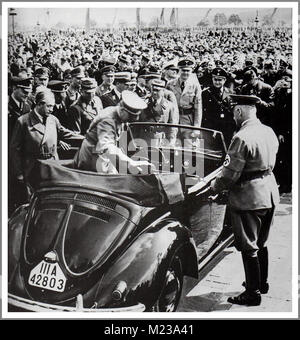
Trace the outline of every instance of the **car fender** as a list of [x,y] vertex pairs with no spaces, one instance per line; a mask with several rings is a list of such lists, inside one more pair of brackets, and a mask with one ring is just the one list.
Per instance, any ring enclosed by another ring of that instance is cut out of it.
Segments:
[[[123,253],[112,265],[108,272],[105,274],[98,287],[95,299],[99,307],[115,307],[140,302],[148,306],[152,306],[159,297],[165,279],[165,275],[168,268],[175,256],[179,256],[182,262],[183,274],[197,277],[198,271],[196,249],[189,230],[180,224],[177,220],[169,219],[165,219],[153,223],[135,238],[131,244]],[[120,282],[126,282],[126,291],[119,301],[114,301],[112,297],[112,293]]]
[[9,284],[12,281],[17,269],[19,263],[22,238],[22,235],[28,211],[29,204],[24,204],[17,209],[13,214],[9,220],[8,225],[8,280]]

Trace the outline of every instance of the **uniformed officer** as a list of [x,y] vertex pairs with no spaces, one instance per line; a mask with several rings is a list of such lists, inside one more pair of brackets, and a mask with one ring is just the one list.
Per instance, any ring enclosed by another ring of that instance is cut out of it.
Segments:
[[227,148],[229,145],[236,127],[233,117],[232,110],[230,104],[230,97],[231,91],[224,86],[227,79],[227,72],[223,68],[217,67],[212,72],[212,78],[213,86],[206,89],[202,92],[203,113],[202,122],[202,127],[216,130],[222,132],[225,140]]
[[167,83],[172,80],[177,79],[179,70],[176,60],[172,60],[163,65],[163,74],[162,79],[166,81]]
[[111,106],[116,106],[121,100],[121,95],[123,91],[128,89],[128,82],[130,82],[131,78],[131,74],[128,72],[116,72],[114,78],[114,88],[109,92],[102,96],[101,95],[101,100],[103,104],[103,108],[105,108]]
[[267,281],[268,275],[268,251],[266,244],[273,219],[275,206],[279,203],[279,194],[277,184],[272,171],[274,167],[278,148],[278,140],[273,130],[259,121],[256,115],[256,104],[260,100],[255,96],[231,95],[233,103],[233,114],[239,131],[235,134],[229,147],[222,171],[212,183],[206,195],[221,193],[219,192],[229,189],[229,203],[236,248],[241,251],[246,276],[245,291],[237,297],[228,298],[228,301],[235,304],[252,306],[261,304],[261,295],[268,292],[269,286]]
[[[10,146],[10,162],[12,171],[11,176],[15,179],[17,184],[13,191],[16,196],[21,192],[24,201],[18,203],[23,203],[29,199],[30,191],[26,184],[29,175],[36,161],[42,159],[58,159],[57,148],[58,140],[67,140],[78,135],[66,129],[61,125],[56,117],[51,114],[55,103],[54,96],[50,89],[46,89],[37,93],[36,98],[36,105],[34,109],[28,113],[22,116],[17,120]],[[27,189],[24,195],[24,183]],[[62,146],[67,148],[67,143]]]
[[84,72],[82,67],[75,67],[70,73],[71,76],[70,85],[66,93],[66,107],[68,108],[75,102],[79,99],[80,94],[81,80],[86,77],[85,76]]
[[276,74],[276,81],[281,80],[284,76],[288,76],[288,77],[292,78],[292,69],[291,71],[288,67],[289,65],[288,63],[284,57],[281,57],[279,61],[279,68]]
[[81,93],[79,98],[68,110],[68,119],[67,126],[70,130],[83,135],[85,134],[94,118],[96,117],[103,108],[101,100],[98,96],[95,95],[97,84],[94,78],[83,78],[81,81]]
[[142,161],[135,161],[126,156],[121,149],[116,146],[122,123],[137,121],[141,112],[147,105],[138,95],[130,91],[122,91],[122,99],[117,106],[111,106],[104,109],[101,112],[91,125],[81,146],[74,159],[75,167],[79,169],[98,172],[106,174],[117,174],[119,169],[116,165],[116,162],[122,162],[126,165],[125,169],[137,169],[142,166],[151,166],[150,163]]
[[17,119],[24,114],[30,112],[32,103],[27,100],[29,95],[32,91],[32,78],[23,76],[17,77],[12,76],[13,89],[12,93],[9,97],[8,102],[8,136],[10,141]]
[[114,66],[104,66],[100,71],[102,75],[102,82],[96,89],[96,90],[95,94],[100,98],[104,95],[110,92],[114,89],[114,84],[113,86],[114,81],[114,77],[116,70]]
[[69,119],[67,113],[67,108],[65,103],[66,97],[66,93],[69,86],[69,82],[58,80],[50,80],[48,84],[48,88],[53,92],[55,99],[55,103],[52,114],[56,117],[57,117],[59,121],[64,127],[68,127]]
[[258,110],[257,113],[258,118],[265,124],[270,125],[272,118],[274,106],[274,92],[273,88],[269,85],[258,79],[255,71],[251,69],[245,72],[244,77],[244,84],[241,89],[241,94],[246,95],[254,95],[260,98],[260,99],[256,105]]
[[27,100],[31,102],[31,106],[35,104],[35,97],[38,91],[46,89],[49,81],[49,70],[45,67],[38,67],[34,72],[34,78],[32,91],[29,96]]
[[[192,73],[195,63],[193,58],[185,57],[178,61],[178,66],[180,70],[179,78],[171,81],[167,85],[167,89],[171,90],[175,95],[177,102],[179,110],[179,123],[182,125],[188,125],[196,127],[200,127],[202,120],[202,105],[201,88],[196,75]],[[188,140],[192,138],[191,131],[193,130],[185,129],[180,129],[181,140]]]
[[[151,96],[149,99],[147,108],[141,113],[140,121],[162,123],[178,124],[179,120],[178,111],[174,108],[173,104],[164,97],[164,91],[166,84],[165,80],[154,79],[151,85],[152,89],[151,92]],[[169,140],[170,144],[175,144],[177,132],[177,128],[171,128],[151,127],[151,131],[148,131],[147,134],[152,139],[156,139],[159,144],[159,140],[164,139],[165,137]]]

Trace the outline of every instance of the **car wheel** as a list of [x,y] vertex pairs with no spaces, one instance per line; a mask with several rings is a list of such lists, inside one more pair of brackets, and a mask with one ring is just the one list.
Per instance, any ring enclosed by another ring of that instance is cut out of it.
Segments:
[[175,312],[179,302],[182,290],[183,282],[183,278],[181,262],[179,258],[175,257],[171,264],[166,272],[164,283],[160,296],[153,307],[153,312]]

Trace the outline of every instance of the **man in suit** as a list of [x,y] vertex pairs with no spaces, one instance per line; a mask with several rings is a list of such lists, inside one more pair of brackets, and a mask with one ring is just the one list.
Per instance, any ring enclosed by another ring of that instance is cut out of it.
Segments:
[[230,97],[231,91],[225,87],[225,83],[227,79],[227,72],[223,68],[217,67],[212,72],[212,79],[213,85],[206,89],[202,93],[203,112],[202,123],[202,127],[216,130],[222,132],[225,140],[227,148],[229,145],[236,127],[233,117],[232,110],[230,104]]
[[[28,113],[22,116],[17,120],[14,132],[12,138],[9,151],[10,162],[12,171],[10,174],[15,180],[16,187],[10,189],[17,196],[20,191],[23,192],[23,196],[24,202],[17,202],[22,203],[29,200],[30,190],[27,184],[28,177],[37,160],[46,159],[58,159],[57,148],[57,144],[59,140],[67,140],[78,135],[66,129],[61,125],[56,117],[51,114],[55,103],[54,95],[48,88],[37,93],[36,98],[36,107]],[[24,193],[24,185],[27,190],[26,196]],[[69,147],[65,143],[63,147]]]
[[130,82],[131,78],[131,74],[128,72],[116,72],[114,76],[114,88],[108,93],[100,97],[104,108],[111,106],[116,106],[121,100],[121,96],[123,91],[128,89],[128,82]]
[[[200,127],[202,120],[202,93],[201,88],[196,75],[192,73],[195,63],[193,59],[189,57],[185,57],[178,61],[178,66],[180,70],[179,78],[171,81],[167,85],[167,89],[171,90],[175,95],[177,102],[179,110],[179,123],[182,125],[188,125],[196,127]],[[193,130],[185,129],[180,129],[180,133],[182,141],[186,140],[190,140],[198,136],[195,136],[195,132],[190,133]]]
[[94,118],[98,115],[103,108],[101,100],[98,96],[95,95],[97,84],[94,78],[85,78],[81,80],[81,85],[80,96],[78,100],[72,105],[70,107],[67,114],[68,116],[67,128],[74,132],[84,135],[85,134]]
[[242,254],[246,280],[245,284],[246,290],[240,295],[228,299],[229,303],[251,306],[261,305],[261,294],[267,293],[269,288],[268,280],[268,250],[266,244],[273,219],[275,207],[279,202],[279,194],[277,184],[272,171],[275,164],[278,147],[278,140],[273,130],[259,121],[256,115],[257,110],[255,104],[260,102],[259,98],[255,96],[231,95],[233,108],[233,114],[239,131],[235,134],[229,147],[222,171],[212,183],[206,194],[207,196],[216,194],[229,189],[229,204],[236,247]]
[[96,90],[95,94],[100,98],[104,95],[110,92],[114,89],[114,84],[113,86],[114,81],[114,77],[115,73],[116,70],[114,66],[104,66],[100,71],[102,75],[102,82],[96,89]]

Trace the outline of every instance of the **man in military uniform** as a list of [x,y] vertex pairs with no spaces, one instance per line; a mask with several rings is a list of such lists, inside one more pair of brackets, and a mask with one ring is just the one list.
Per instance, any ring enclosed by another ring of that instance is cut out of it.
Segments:
[[272,116],[274,108],[274,92],[273,88],[269,85],[258,79],[256,74],[254,70],[247,70],[244,75],[244,84],[241,89],[241,94],[246,95],[254,95],[260,98],[259,102],[257,104],[257,115],[260,120],[265,124],[269,125],[271,124]]
[[[179,110],[179,123],[182,125],[188,125],[196,127],[200,127],[202,120],[202,105],[201,88],[197,78],[195,74],[192,74],[193,69],[195,64],[193,58],[183,58],[178,62],[178,66],[180,70],[179,78],[171,81],[167,85],[167,89],[171,90],[175,95],[177,103]],[[181,140],[189,140],[194,137],[191,133],[192,130],[186,129],[180,129]]]
[[216,130],[222,132],[225,140],[227,148],[229,145],[236,127],[233,117],[232,110],[230,104],[230,97],[231,91],[224,86],[227,79],[227,72],[223,68],[217,67],[212,72],[212,78],[213,86],[206,89],[202,92],[203,113],[202,122],[202,127]]
[[28,97],[32,90],[32,78],[21,76],[23,77],[12,77],[13,91],[8,100],[8,134],[9,142],[13,132],[16,122],[21,115],[28,113],[31,109],[31,102],[27,101]]
[[164,65],[163,66],[163,75],[162,79],[166,81],[167,83],[172,80],[177,79],[178,75],[179,69],[175,60],[173,60],[168,62]]
[[[152,87],[151,96],[149,99],[147,108],[141,113],[140,121],[162,123],[178,124],[179,120],[178,111],[174,107],[171,102],[164,98],[165,81],[157,79],[152,80]],[[156,129],[155,127],[151,127],[150,133],[151,134],[147,133],[148,137],[150,135],[150,139],[156,139],[158,143],[162,139],[167,138],[171,144],[175,145],[177,132],[177,128],[163,128],[159,127]]]
[[146,86],[147,80],[146,81],[147,73],[147,69],[144,69],[137,77],[137,84],[135,90],[135,91],[138,95],[140,97],[143,99],[148,99],[150,95],[150,91],[149,90]]
[[72,104],[78,100],[80,95],[81,81],[85,76],[84,72],[82,67],[76,67],[70,72],[71,78],[70,85],[66,93],[66,99],[65,104],[66,102],[66,107],[69,108]]
[[104,66],[100,71],[102,75],[102,82],[96,89],[96,95],[100,98],[104,95],[112,91],[114,87],[113,82],[114,84],[114,78],[115,72],[116,70],[114,66]]
[[128,82],[130,82],[131,78],[131,74],[128,72],[116,72],[114,78],[114,88],[109,92],[102,96],[101,95],[101,100],[104,108],[111,106],[116,106],[121,100],[121,95],[123,91],[128,89]]
[[49,81],[49,70],[45,67],[38,67],[34,72],[34,78],[32,91],[29,96],[28,99],[29,103],[30,101],[32,106],[33,105],[35,104],[35,97],[38,91],[46,89]]
[[82,170],[93,171],[106,174],[117,174],[119,169],[117,169],[116,162],[120,163],[121,162],[125,163],[125,169],[137,169],[143,166],[149,166],[150,163],[142,161],[135,161],[126,156],[118,146],[117,148],[117,141],[122,123],[137,121],[142,110],[146,108],[146,103],[134,93],[129,91],[123,91],[120,103],[116,106],[111,106],[103,109],[99,115],[92,124],[79,150],[74,159],[75,167]]
[[96,117],[103,108],[101,100],[98,96],[95,96],[95,92],[97,85],[95,79],[91,78],[85,78],[81,80],[81,93],[79,98],[68,110],[68,119],[67,126],[70,130],[83,135],[85,134],[94,118]]
[[272,171],[275,164],[278,147],[278,140],[273,130],[257,120],[255,103],[259,102],[259,97],[253,96],[231,95],[233,103],[233,114],[239,131],[235,134],[229,147],[222,171],[212,183],[206,194],[208,195],[220,193],[221,191],[229,189],[229,203],[236,248],[241,251],[246,276],[245,291],[236,297],[232,297],[227,300],[231,303],[242,305],[254,306],[261,304],[261,294],[267,293],[269,288],[268,281],[268,250],[266,244],[273,219],[275,206],[279,203],[279,194],[277,184]]
[[67,90],[69,86],[69,83],[65,81],[57,80],[50,80],[48,84],[48,88],[53,92],[55,99],[55,103],[52,114],[59,120],[60,124],[67,128],[69,121],[69,119],[67,113],[67,108],[65,103],[66,95]]
[[276,74],[276,81],[281,80],[284,76],[288,76],[288,77],[292,78],[292,69],[291,71],[288,67],[289,65],[288,63],[284,57],[281,57],[279,61],[279,68]]

